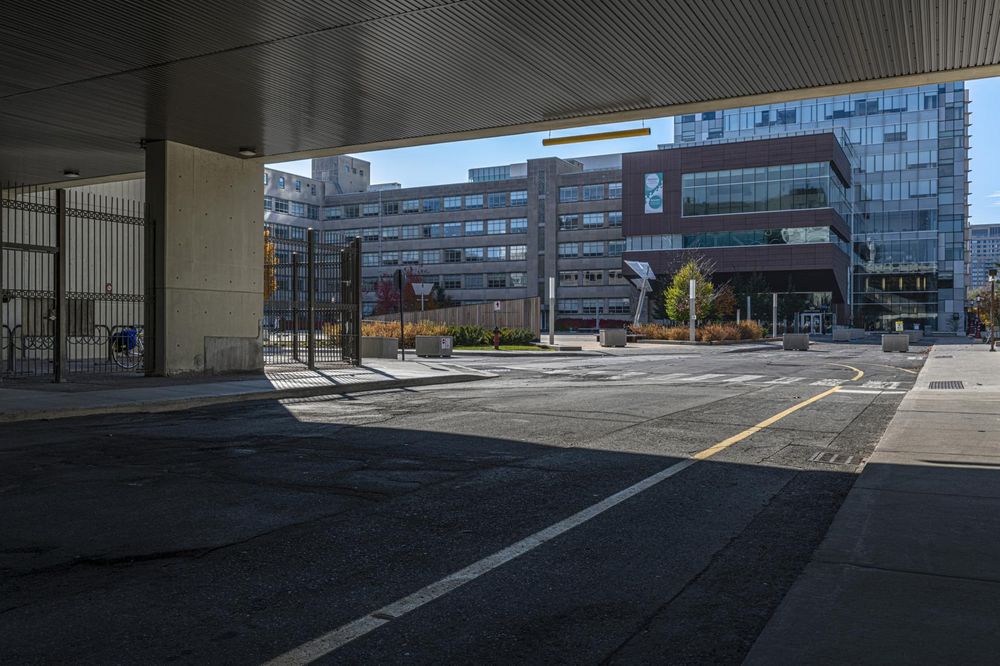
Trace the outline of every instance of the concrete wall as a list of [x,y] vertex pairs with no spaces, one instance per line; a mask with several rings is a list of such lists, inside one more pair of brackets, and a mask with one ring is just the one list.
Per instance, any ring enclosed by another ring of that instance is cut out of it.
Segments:
[[263,168],[260,162],[223,155],[172,142],[148,143],[146,151],[147,198],[154,241],[149,249],[155,275],[154,310],[146,328],[155,336],[157,353],[153,371],[157,374],[177,374],[199,372],[227,372],[262,369],[263,359],[257,326],[262,315],[263,249]]

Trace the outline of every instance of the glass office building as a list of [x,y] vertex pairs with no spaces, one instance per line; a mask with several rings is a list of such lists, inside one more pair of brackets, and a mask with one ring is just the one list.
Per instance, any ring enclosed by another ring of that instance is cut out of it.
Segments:
[[[857,182],[852,231],[855,250],[852,263],[853,315],[855,326],[889,330],[896,320],[944,332],[964,332],[964,308],[968,274],[966,264],[969,129],[968,92],[960,82],[677,116],[674,120],[674,144],[768,136],[776,137],[806,130],[843,129],[859,157],[855,178]],[[704,206],[700,198],[693,206]]]

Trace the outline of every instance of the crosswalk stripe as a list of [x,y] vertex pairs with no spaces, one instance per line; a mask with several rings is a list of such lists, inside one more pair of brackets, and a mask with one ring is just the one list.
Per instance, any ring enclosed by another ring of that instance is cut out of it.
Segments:
[[795,383],[804,379],[803,377],[779,377],[779,378],[763,383],[770,384],[782,384],[782,385]]
[[682,377],[686,377],[689,373],[671,373],[663,375],[653,375],[657,381],[667,381],[681,378]]
[[722,383],[749,382],[754,380],[761,379],[765,376],[757,375],[740,375],[731,378],[722,380]]
[[718,378],[726,375],[720,374],[705,374],[689,377],[684,379],[680,379],[679,381],[690,382],[703,381]]

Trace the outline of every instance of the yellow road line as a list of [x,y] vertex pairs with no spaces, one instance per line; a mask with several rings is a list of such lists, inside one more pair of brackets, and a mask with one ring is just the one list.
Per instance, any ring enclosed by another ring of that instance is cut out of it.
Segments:
[[865,373],[860,369],[850,365],[835,363],[827,363],[827,365],[831,365],[846,368],[855,371],[857,374],[850,381],[859,381],[863,377]]

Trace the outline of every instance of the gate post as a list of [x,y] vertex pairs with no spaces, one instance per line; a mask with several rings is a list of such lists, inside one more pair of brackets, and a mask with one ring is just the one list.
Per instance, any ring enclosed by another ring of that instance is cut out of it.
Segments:
[[292,252],[292,274],[291,278],[292,282],[292,312],[293,330],[292,353],[293,360],[297,362],[300,360],[299,355],[299,340],[298,336],[299,330],[299,257],[297,252]]
[[310,370],[315,368],[315,278],[315,230],[311,228],[307,232],[307,307],[308,311],[307,318],[308,333],[307,344],[307,365]]
[[56,250],[53,263],[53,285],[55,299],[53,317],[53,364],[54,382],[61,382],[65,380],[67,342],[66,337],[67,329],[66,285],[68,252],[66,247],[67,205],[67,191],[59,188],[56,192]]
[[351,282],[352,302],[354,306],[353,316],[355,353],[354,354],[354,363],[357,367],[362,365],[361,351],[362,333],[362,298],[361,241],[361,237],[356,237],[352,242],[352,271]]

